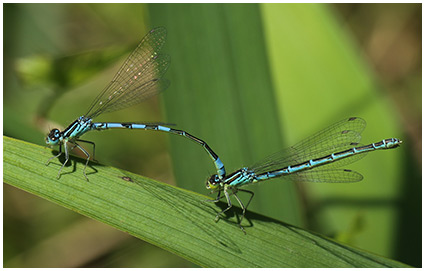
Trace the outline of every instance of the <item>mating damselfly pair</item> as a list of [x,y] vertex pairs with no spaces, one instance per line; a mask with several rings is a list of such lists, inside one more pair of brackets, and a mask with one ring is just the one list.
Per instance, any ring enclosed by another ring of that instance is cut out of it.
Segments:
[[[51,130],[46,139],[46,143],[50,145],[59,145],[59,154],[49,159],[47,163],[61,155],[64,148],[65,160],[58,172],[58,179],[62,170],[69,159],[69,151],[67,143],[73,143],[71,150],[76,147],[82,151],[87,157],[83,173],[87,180],[86,168],[90,159],[90,153],[80,146],[77,142],[86,142],[95,146],[93,142],[82,140],[79,137],[88,132],[94,130],[117,129],[139,129],[166,132],[182,136],[202,146],[213,160],[217,173],[209,178],[207,182],[207,188],[218,193],[217,198],[211,201],[218,202],[222,191],[227,201],[228,206],[216,215],[216,222],[221,215],[232,207],[230,196],[234,196],[242,208],[243,213],[239,223],[240,228],[244,231],[241,224],[248,206],[253,196],[253,192],[239,188],[245,185],[276,178],[283,178],[298,181],[323,182],[331,183],[342,182],[354,182],[362,180],[362,175],[353,171],[339,168],[363,157],[368,152],[376,150],[394,148],[400,145],[401,141],[395,138],[387,139],[369,145],[359,146],[362,132],[367,123],[362,119],[355,117],[345,119],[319,132],[288,149],[279,152],[270,156],[250,167],[244,167],[226,176],[225,167],[216,153],[202,140],[182,130],[170,128],[160,123],[131,123],[93,122],[93,119],[103,113],[116,111],[135,105],[160,92],[169,86],[169,81],[162,78],[169,67],[171,57],[160,53],[166,38],[166,28],[160,27],[152,30],[144,37],[136,49],[131,53],[110,83],[96,98],[85,115],[81,116],[62,131],[55,129]],[[251,193],[249,200],[245,206],[236,194],[240,191]]]

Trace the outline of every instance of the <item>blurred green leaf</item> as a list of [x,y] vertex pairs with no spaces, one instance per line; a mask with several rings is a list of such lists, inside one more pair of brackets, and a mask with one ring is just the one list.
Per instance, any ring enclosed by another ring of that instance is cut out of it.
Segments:
[[125,54],[135,46],[133,45],[129,47],[116,46],[104,49],[91,51],[55,58],[51,56],[39,55],[35,55],[16,60],[16,67],[17,73],[20,78],[29,88],[40,87],[49,87],[59,92],[65,92],[81,84],[90,79],[108,66],[116,62],[117,59]]
[[[276,93],[276,101],[281,122],[277,127],[284,131],[290,145],[319,130],[345,117],[357,116],[365,119],[369,123],[362,135],[362,142],[367,144],[391,137],[398,137],[404,140],[399,121],[398,111],[394,109],[395,98],[381,84],[366,56],[354,39],[350,30],[334,11],[332,5],[322,4],[262,4],[261,8],[264,21],[266,41]],[[346,167],[359,172],[365,177],[363,181],[350,187],[334,185],[305,185],[306,197],[306,218],[313,229],[327,235],[342,236],[350,235],[350,244],[384,255],[392,255],[395,242],[399,237],[393,233],[397,231],[400,212],[399,206],[395,202],[399,201],[403,192],[399,187],[406,181],[400,177],[405,160],[402,155],[408,146],[404,146],[396,151],[369,154],[364,159]],[[358,219],[362,219],[364,224],[360,231],[352,231]]]
[[49,88],[52,92],[44,98],[44,102],[39,107],[37,114],[39,117],[46,118],[52,106],[56,103],[60,96],[82,84],[105,69],[119,58],[135,47],[135,45],[127,47],[117,46],[99,50],[91,51],[55,58],[51,56],[34,55],[24,58],[18,59],[15,64],[18,76],[23,83],[31,90],[37,90],[37,88]]
[[44,163],[52,154],[47,148],[4,137],[4,182],[34,194],[84,215],[100,221],[163,248],[204,267],[408,267],[403,264],[340,244],[314,233],[250,212],[246,216],[253,225],[245,227],[248,234],[244,235],[231,218],[221,220],[215,224],[213,218],[223,204],[214,205],[205,201],[207,197],[161,183],[117,169],[96,164],[90,165],[97,173],[89,174],[90,182],[85,181],[81,171],[84,160],[77,158],[78,164],[71,173],[68,166],[64,169],[59,180],[54,179],[61,164],[54,160],[47,168]]
[[35,55],[31,56],[17,60],[15,65],[17,72],[20,77],[21,81],[29,87],[40,86],[47,87],[51,87],[54,82],[51,77],[53,66],[53,60],[48,56]]
[[[264,41],[259,5],[255,4],[192,4],[170,5],[155,4],[148,6],[155,25],[160,23],[165,25],[168,30],[167,48],[164,50],[171,55],[172,63],[167,76],[171,81],[171,87],[164,95],[167,121],[178,124],[181,128],[206,141],[209,145],[221,158],[229,174],[243,166],[249,166],[261,158],[282,148],[282,135],[279,127],[279,116],[276,106]],[[296,225],[302,225],[300,205],[293,182],[271,182],[267,185],[250,187],[258,196],[251,202],[250,209],[272,217],[281,219]],[[212,174],[213,167],[207,156],[198,149],[186,144],[179,144],[176,139],[170,137],[174,167],[174,171],[179,186],[199,192],[203,191],[208,173],[205,169],[210,168]],[[196,181],[184,177],[189,171]]]

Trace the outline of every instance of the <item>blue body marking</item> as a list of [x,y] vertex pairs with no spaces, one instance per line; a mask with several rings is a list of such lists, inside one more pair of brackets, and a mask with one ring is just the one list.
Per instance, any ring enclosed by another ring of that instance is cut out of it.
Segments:
[[103,113],[111,112],[129,107],[139,103],[149,98],[166,89],[169,85],[169,81],[162,78],[169,66],[170,60],[170,56],[159,53],[165,43],[166,35],[166,29],[161,26],[150,31],[142,40],[136,49],[132,52],[109,84],[98,96],[91,105],[87,113],[76,120],[61,132],[59,129],[52,129],[46,137],[46,143],[52,146],[59,145],[59,154],[49,159],[47,165],[53,159],[59,157],[62,153],[62,146],[64,147],[65,157],[65,161],[60,169],[58,173],[58,179],[62,169],[69,159],[68,141],[75,145],[71,148],[77,147],[88,157],[84,169],[84,176],[87,178],[85,171],[91,155],[76,142],[80,141],[93,144],[93,149],[95,143],[78,139],[87,132],[94,130],[117,129],[140,129],[145,130],[160,131],[182,136],[202,146],[210,156],[214,163],[217,170],[217,174],[222,178],[226,175],[225,169],[223,164],[214,151],[202,140],[184,131],[167,127],[160,124],[138,123],[111,123],[105,122],[97,123],[93,123],[93,119]]
[[[361,138],[361,133],[366,125],[366,122],[362,118],[352,117],[341,121],[317,133],[295,145],[287,149],[272,155],[255,164],[251,167],[244,167],[222,178],[216,175],[211,176],[208,180],[206,185],[207,189],[219,192],[214,202],[219,201],[221,192],[224,192],[225,198],[227,199],[228,207],[216,215],[216,220],[218,220],[219,216],[231,208],[230,194],[234,195],[236,199],[242,207],[243,213],[239,223],[240,228],[244,231],[241,225],[247,207],[253,196],[251,191],[239,189],[242,186],[275,178],[284,178],[296,181],[301,181],[335,183],[339,182],[343,183],[356,182],[362,180],[363,176],[356,172],[350,170],[337,168],[362,158],[368,152],[379,150],[391,149],[399,146],[403,142],[396,138],[391,138],[367,145],[362,146],[358,146]],[[239,191],[249,192],[251,197],[245,207],[236,194]]]

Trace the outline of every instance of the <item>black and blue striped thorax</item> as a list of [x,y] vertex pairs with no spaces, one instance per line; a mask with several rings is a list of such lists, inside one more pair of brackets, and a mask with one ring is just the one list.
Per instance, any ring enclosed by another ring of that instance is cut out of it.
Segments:
[[52,129],[49,133],[46,138],[46,143],[50,145],[54,145],[61,144],[65,141],[68,141],[81,136],[87,132],[94,129],[94,127],[91,119],[84,116],[82,116],[73,122],[65,129],[62,132],[58,129]]
[[242,168],[230,174],[225,178],[224,183],[226,185],[230,186],[237,187],[251,183],[253,183],[257,182],[256,176],[254,172],[245,167]]

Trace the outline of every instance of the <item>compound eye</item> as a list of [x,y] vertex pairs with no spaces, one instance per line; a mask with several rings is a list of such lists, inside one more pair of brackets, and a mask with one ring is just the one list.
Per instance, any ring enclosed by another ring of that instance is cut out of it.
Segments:
[[52,145],[58,144],[60,135],[60,131],[57,129],[52,129],[49,133],[46,138],[46,143]]
[[213,190],[218,188],[220,184],[220,180],[217,174],[214,175],[213,175],[207,180],[206,184],[206,188],[209,189],[213,189]]

